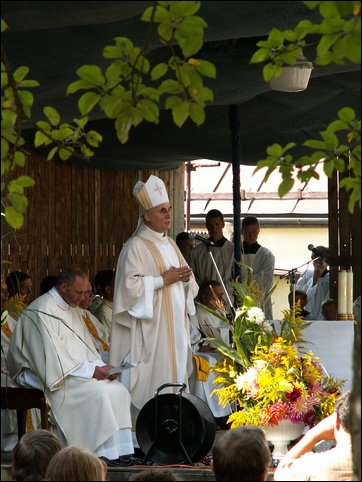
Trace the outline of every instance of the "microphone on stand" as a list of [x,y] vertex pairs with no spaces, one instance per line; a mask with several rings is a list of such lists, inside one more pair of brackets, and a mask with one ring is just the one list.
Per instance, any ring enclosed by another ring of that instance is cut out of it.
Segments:
[[189,232],[188,235],[189,239],[195,239],[201,241],[210,246],[215,247],[220,247],[218,244],[211,241],[193,232]]

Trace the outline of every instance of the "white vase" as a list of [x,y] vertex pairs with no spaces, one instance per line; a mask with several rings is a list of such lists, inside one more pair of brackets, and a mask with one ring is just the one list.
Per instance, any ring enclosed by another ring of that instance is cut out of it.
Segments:
[[277,426],[271,426],[263,427],[266,435],[266,439],[272,443],[274,447],[273,454],[273,459],[279,459],[283,457],[287,452],[289,443],[293,440],[299,438],[302,434],[305,427],[305,424],[302,422],[298,424],[293,424],[289,419],[281,421]]

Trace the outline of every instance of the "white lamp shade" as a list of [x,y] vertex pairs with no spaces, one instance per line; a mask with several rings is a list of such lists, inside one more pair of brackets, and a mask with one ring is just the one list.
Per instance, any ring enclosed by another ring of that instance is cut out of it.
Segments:
[[304,61],[297,61],[296,66],[282,66],[282,74],[277,78],[273,77],[269,83],[271,90],[279,91],[284,92],[299,92],[304,90],[307,88],[309,80],[313,66],[312,62]]

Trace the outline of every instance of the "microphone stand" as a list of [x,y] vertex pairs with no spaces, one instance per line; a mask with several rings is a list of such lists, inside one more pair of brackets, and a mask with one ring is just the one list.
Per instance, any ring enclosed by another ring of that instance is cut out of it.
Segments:
[[234,324],[235,317],[235,313],[236,315],[235,309],[231,301],[230,297],[226,288],[219,270],[216,263],[213,255],[211,251],[210,252],[211,245],[207,244],[206,247],[207,247],[207,251],[213,263],[219,279],[220,283],[222,286],[228,303],[230,307],[230,312],[232,317],[232,321]]
[[295,316],[295,296],[296,286],[295,273],[302,267],[306,265],[309,265],[312,261],[313,260],[309,260],[305,263],[304,263],[298,267],[290,270],[284,275],[280,276],[280,280],[286,278],[290,284],[291,285],[292,297],[292,302],[293,316]]

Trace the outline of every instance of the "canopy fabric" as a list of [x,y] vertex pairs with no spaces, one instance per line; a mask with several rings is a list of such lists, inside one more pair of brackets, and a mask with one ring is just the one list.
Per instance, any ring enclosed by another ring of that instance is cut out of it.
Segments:
[[[278,1],[202,1],[198,14],[207,21],[204,47],[197,56],[215,63],[218,78],[204,82],[214,91],[214,102],[206,108],[206,122],[199,127],[189,120],[180,128],[175,126],[170,112],[162,108],[159,125],[144,122],[132,130],[129,141],[123,145],[117,140],[113,123],[99,111],[93,114],[89,127],[100,132],[105,139],[91,162],[92,167],[119,171],[132,171],[150,169],[175,169],[188,160],[209,159],[225,162],[232,162],[232,153],[228,111],[231,104],[241,104],[241,164],[254,165],[266,156],[266,148],[273,143],[285,145],[289,142],[301,143],[310,138],[318,138],[320,133],[337,115],[338,110],[345,106],[353,107],[360,117],[360,65],[348,63],[323,67],[314,66],[307,90],[297,93],[272,92],[262,78],[262,65],[248,64],[258,41],[266,37],[272,28],[284,29],[293,28],[303,19],[319,22],[318,10],[309,11],[302,2]],[[77,115],[77,95],[65,96],[67,86],[77,78],[75,71],[82,65],[95,64],[106,67],[106,61],[102,56],[103,47],[112,44],[115,36],[126,36],[139,46],[143,46],[147,25],[139,19],[145,8],[154,2],[112,1],[3,1],[2,16],[9,27],[2,40],[13,69],[26,64],[30,69],[29,79],[37,79],[42,86],[32,90],[35,97],[33,115],[36,119],[43,118],[42,108],[50,104],[59,111],[63,122],[71,122]],[[160,61],[168,59],[169,50],[153,42],[151,46],[151,60]],[[30,141],[32,132],[30,128],[24,134]],[[299,157],[303,151],[295,148],[294,155]],[[305,48],[304,54],[310,61],[309,50]],[[79,164],[79,160],[69,159]]]

